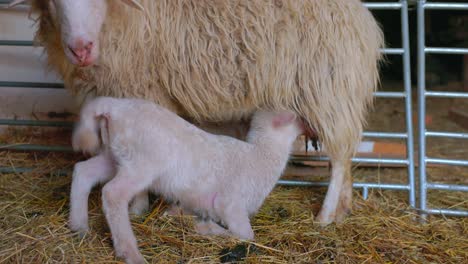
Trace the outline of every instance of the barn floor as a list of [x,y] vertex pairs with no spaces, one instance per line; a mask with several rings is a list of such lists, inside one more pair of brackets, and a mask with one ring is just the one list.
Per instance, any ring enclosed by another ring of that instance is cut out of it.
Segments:
[[[132,218],[132,223],[142,253],[150,263],[212,263],[238,260],[245,257],[245,263],[389,263],[468,263],[468,218],[432,216],[426,224],[417,224],[418,215],[407,207],[407,193],[375,190],[370,191],[368,200],[362,200],[359,192],[355,190],[354,211],[343,224],[320,227],[313,221],[313,215],[318,212],[326,189],[283,187],[277,187],[269,197],[259,213],[252,222],[256,237],[255,242],[247,243],[232,239],[218,238],[205,238],[194,234],[191,217],[167,217],[162,215],[166,205],[156,197],[150,212],[146,216]],[[19,174],[0,174],[0,263],[116,263],[109,233],[101,210],[99,189],[95,190],[90,197],[90,232],[82,239],[68,230],[66,223],[68,212],[70,175],[65,176],[50,172],[71,168],[81,157],[62,153],[26,153],[2,151],[0,155],[0,166],[20,167],[25,166],[36,166],[35,171]],[[404,131],[403,102],[395,99],[378,99],[375,113],[370,118],[369,130]],[[9,130],[0,139],[0,143],[12,143],[19,142],[64,144],[68,142],[69,132],[33,132],[29,130]],[[375,181],[401,183],[406,181],[406,168],[354,168],[355,181]],[[458,140],[430,140],[428,148],[429,156],[460,158],[468,158],[468,147],[465,142]],[[466,131],[447,119],[447,110],[454,102],[448,99],[431,100],[428,113],[433,119],[431,127],[447,131]],[[468,184],[468,168],[432,167],[427,169],[430,180],[464,184]],[[452,206],[459,209],[468,209],[468,193],[430,191],[430,206]],[[326,169],[315,169],[315,180],[326,179]]]

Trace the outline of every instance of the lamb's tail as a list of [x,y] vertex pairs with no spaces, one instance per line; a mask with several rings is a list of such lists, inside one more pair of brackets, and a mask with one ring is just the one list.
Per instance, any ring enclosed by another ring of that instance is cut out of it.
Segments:
[[96,155],[100,150],[102,146],[108,144],[108,128],[109,114],[100,110],[101,107],[94,107],[99,105],[92,102],[84,107],[80,115],[80,120],[77,126],[75,127],[72,138],[72,146],[75,151],[81,151],[87,154]]

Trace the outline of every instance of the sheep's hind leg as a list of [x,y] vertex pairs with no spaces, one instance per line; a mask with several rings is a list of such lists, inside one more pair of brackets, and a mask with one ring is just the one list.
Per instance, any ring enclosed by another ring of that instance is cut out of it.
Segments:
[[338,159],[331,157],[331,164],[332,166],[330,183],[321,209],[317,217],[318,222],[322,225],[327,225],[338,219],[342,220],[349,211],[351,211],[351,195],[349,193],[352,189],[352,181],[350,171],[351,167],[351,163],[345,159]]
[[78,231],[82,236],[88,229],[88,199],[91,189],[97,184],[108,180],[115,174],[115,166],[110,158],[104,154],[100,154],[85,161],[77,163],[74,168],[72,179],[70,198],[70,207],[69,226],[71,230]]
[[352,202],[353,186],[352,188],[353,181],[351,173],[351,164],[350,162],[346,165],[350,167],[347,170],[345,166],[344,180],[342,188],[339,199],[339,203],[336,212],[336,216],[335,222],[339,223],[343,222],[346,217],[346,216],[350,214],[352,210]]

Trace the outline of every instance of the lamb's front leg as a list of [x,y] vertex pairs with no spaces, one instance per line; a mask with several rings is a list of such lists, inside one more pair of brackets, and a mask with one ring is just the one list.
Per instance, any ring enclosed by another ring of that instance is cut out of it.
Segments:
[[97,183],[108,181],[115,173],[115,166],[110,157],[105,154],[100,154],[85,161],[77,163],[74,168],[72,179],[70,198],[70,207],[69,226],[71,230],[78,231],[82,236],[88,229],[88,198],[91,190]]
[[123,257],[127,263],[144,263],[144,259],[138,250],[136,239],[132,231],[128,211],[128,206],[130,201],[134,196],[142,191],[151,184],[152,180],[146,172],[138,171],[136,166],[131,166],[133,171],[126,167],[120,167],[115,178],[106,184],[103,189],[102,195],[104,212],[111,231],[117,257]]

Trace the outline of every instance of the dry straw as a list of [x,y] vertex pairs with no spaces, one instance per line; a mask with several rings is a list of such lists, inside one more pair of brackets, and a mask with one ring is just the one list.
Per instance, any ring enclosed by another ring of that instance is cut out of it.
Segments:
[[[364,201],[357,196],[354,202],[354,212],[344,223],[323,228],[314,223],[313,215],[319,210],[324,194],[324,189],[277,187],[269,197],[259,213],[253,220],[253,227],[256,234],[256,242],[246,243],[234,239],[218,238],[205,238],[194,233],[191,216],[167,217],[163,213],[167,205],[156,196],[150,212],[141,217],[132,217],[132,224],[142,253],[150,263],[214,263],[244,259],[246,263],[468,263],[468,218],[454,218],[434,217],[426,224],[417,224],[418,215],[407,207],[405,193],[372,191],[369,200]],[[0,166],[19,167],[25,166],[38,168],[30,173],[14,173],[0,175],[0,263],[116,263],[110,235],[101,208],[99,187],[90,196],[90,231],[83,239],[69,231],[67,224],[69,197],[70,175],[59,175],[52,173],[60,169],[71,169],[74,163],[81,158],[70,154],[56,153],[25,153],[2,151],[0,155]],[[34,134],[16,131],[4,138],[0,138],[0,142],[22,142],[37,143],[41,140],[67,143],[68,134]],[[396,169],[356,169],[354,175],[388,181],[403,182],[405,170]],[[460,208],[467,207],[467,195],[462,193],[430,192],[430,198],[433,203],[441,205],[455,204]],[[452,172],[460,177],[459,181],[466,181],[468,175],[465,169]],[[437,171],[430,170],[434,175],[438,175]]]

